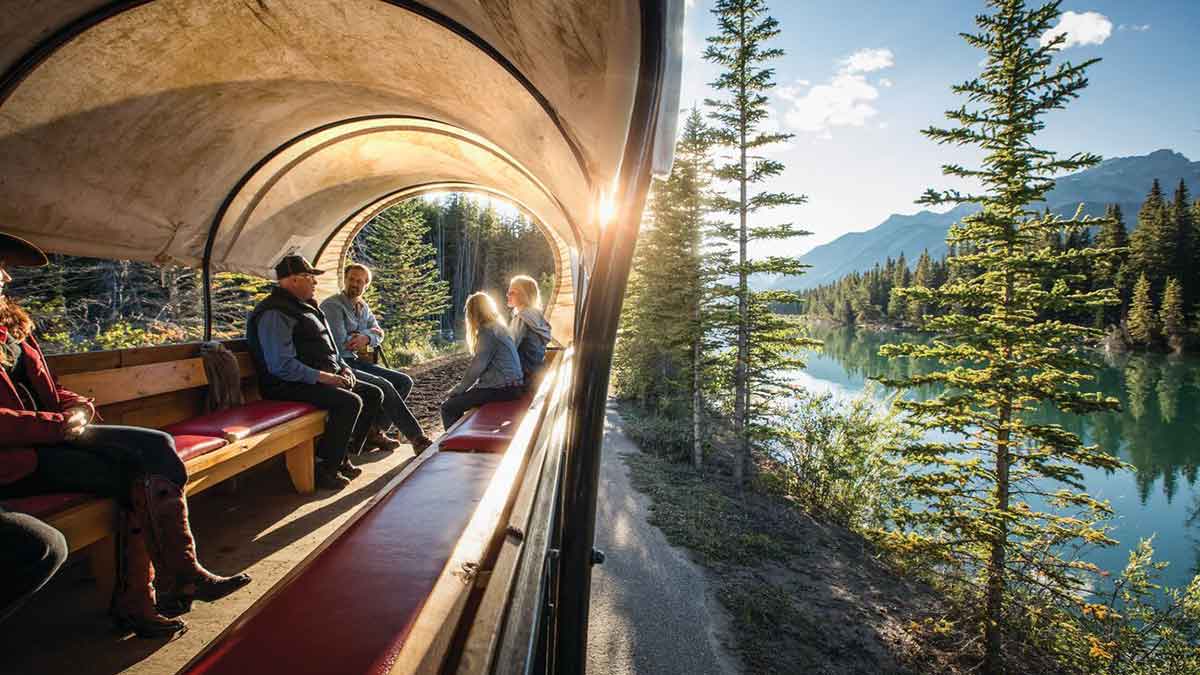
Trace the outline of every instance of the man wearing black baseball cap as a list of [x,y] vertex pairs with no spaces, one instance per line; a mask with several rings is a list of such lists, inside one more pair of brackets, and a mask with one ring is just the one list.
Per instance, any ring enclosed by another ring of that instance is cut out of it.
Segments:
[[316,471],[317,484],[324,488],[340,489],[362,472],[349,461],[349,454],[360,452],[371,423],[380,411],[384,393],[374,385],[357,381],[352,370],[340,357],[326,317],[314,300],[316,276],[324,273],[299,255],[285,255],[275,267],[278,284],[250,315],[247,326],[247,341],[259,376],[260,390],[264,398],[306,402],[328,411],[327,426],[315,452],[320,461]]

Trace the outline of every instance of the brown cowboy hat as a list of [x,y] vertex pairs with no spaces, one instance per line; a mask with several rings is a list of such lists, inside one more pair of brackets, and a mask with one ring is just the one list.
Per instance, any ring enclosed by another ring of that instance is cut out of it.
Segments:
[[0,232],[0,260],[4,260],[11,266],[20,266],[39,267],[48,264],[48,259],[44,252],[33,244],[19,237]]

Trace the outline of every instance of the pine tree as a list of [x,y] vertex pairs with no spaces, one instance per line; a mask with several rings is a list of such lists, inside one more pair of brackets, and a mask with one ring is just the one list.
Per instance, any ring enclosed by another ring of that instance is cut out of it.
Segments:
[[[788,134],[763,132],[762,127],[769,113],[767,92],[774,87],[773,70],[764,64],[782,56],[784,50],[764,45],[780,34],[779,22],[768,15],[764,0],[717,0],[712,13],[717,17],[718,33],[708,37],[704,58],[722,68],[712,86],[725,97],[706,100],[714,126],[712,132],[715,143],[733,153],[715,172],[716,178],[733,183],[737,189],[737,198],[721,197],[714,200],[715,209],[736,217],[736,222],[719,227],[716,234],[736,249],[736,264],[726,272],[737,279],[735,295],[737,304],[733,423],[738,443],[733,466],[735,483],[741,486],[750,461],[754,409],[751,391],[769,386],[766,382],[778,377],[778,370],[796,366],[795,358],[760,350],[767,363],[751,363],[754,334],[757,329],[766,341],[774,332],[773,319],[763,326],[754,325],[754,317],[768,318],[754,309],[764,301],[784,304],[797,301],[796,295],[777,291],[758,298],[749,287],[750,275],[760,273],[799,275],[805,267],[792,258],[776,257],[750,261],[747,248],[753,241],[786,239],[805,234],[790,224],[750,227],[749,220],[752,215],[777,207],[803,204],[805,197],[785,192],[751,191],[753,186],[783,173],[783,163],[753,154],[761,148],[791,138]],[[755,377],[764,378],[765,382],[753,382]]]
[[420,205],[410,200],[387,209],[369,222],[360,235],[363,241],[362,261],[374,270],[368,298],[392,340],[402,345],[431,338],[437,323],[437,318],[449,305],[449,285],[438,276],[436,248],[425,239],[430,229]]
[[1174,257],[1170,273],[1181,285],[1181,290],[1184,306],[1189,308],[1200,296],[1200,288],[1196,288],[1192,281],[1192,265],[1195,258],[1195,248],[1200,244],[1196,238],[1195,224],[1192,218],[1192,207],[1186,183],[1181,179],[1175,191],[1169,210],[1168,216],[1172,222],[1172,229],[1176,239],[1173,249]]
[[892,278],[892,291],[889,298],[888,314],[894,321],[903,321],[908,315],[908,303],[903,296],[895,292],[895,289],[909,286],[911,278],[906,259],[902,251],[897,261]]
[[1151,284],[1147,275],[1144,273],[1139,276],[1134,288],[1128,320],[1128,331],[1131,339],[1137,344],[1144,346],[1151,346],[1157,338],[1158,328],[1156,323]]
[[702,425],[706,359],[706,318],[703,306],[710,273],[700,247],[701,234],[706,225],[709,175],[707,133],[700,113],[694,110],[686,121],[677,146],[676,160],[668,179],[656,183],[648,205],[622,316],[621,331],[614,359],[618,395],[637,400],[643,408],[664,417],[687,420],[692,441],[688,455],[697,466],[702,458]]
[[[918,260],[912,279],[912,285],[919,287],[931,288],[935,287],[932,263],[927,250],[924,250]],[[919,327],[925,318],[927,307],[924,302],[917,300],[909,303],[908,310],[910,320]]]
[[1164,339],[1173,351],[1182,351],[1187,328],[1184,308],[1183,291],[1180,283],[1172,276],[1166,282],[1159,319]]
[[1163,197],[1160,185],[1156,179],[1138,214],[1138,224],[1130,238],[1130,262],[1133,276],[1146,275],[1150,282],[1152,294],[1161,294],[1166,277],[1171,273],[1175,263],[1175,249],[1177,245],[1177,237]]
[[[976,203],[982,209],[951,227],[947,241],[957,253],[949,262],[958,269],[975,269],[938,289],[909,288],[901,294],[947,312],[926,321],[941,336],[929,345],[911,343],[883,347],[880,354],[937,360],[950,368],[887,383],[913,389],[929,384],[944,386],[942,393],[928,400],[896,400],[920,433],[938,429],[961,436],[961,441],[928,440],[901,449],[914,467],[906,481],[923,503],[898,517],[902,531],[892,534],[897,545],[914,547],[974,577],[981,589],[979,625],[984,638],[985,673],[1004,673],[1003,627],[1014,615],[1014,593],[1023,586],[1049,590],[1068,602],[1088,586],[1073,573],[1079,567],[1057,557],[1069,542],[1112,543],[1094,521],[1108,507],[1083,492],[1081,466],[1115,468],[1121,463],[1060,426],[1028,422],[1026,416],[1043,404],[1082,414],[1117,408],[1117,400],[1081,391],[1078,384],[1088,379],[1086,346],[1101,337],[1099,331],[1045,317],[1053,310],[1080,312],[1116,302],[1114,292],[1083,290],[1086,280],[1071,272],[1086,258],[1095,263],[1110,255],[1099,249],[1056,251],[1043,246],[1050,233],[1099,224],[1090,220],[1064,220],[1032,210],[1053,186],[1052,176],[1094,165],[1100,158],[1087,153],[1060,158],[1033,143],[1047,113],[1065,107],[1087,85],[1085,70],[1096,61],[1053,66],[1065,36],[1039,44],[1060,14],[1058,2],[1029,10],[1022,0],[988,0],[992,12],[975,18],[979,31],[963,38],[987,54],[981,76],[953,88],[973,105],[946,112],[954,128],[929,128],[923,133],[940,144],[979,146],[985,154],[979,168],[945,165],[945,174],[978,181],[984,188],[977,194],[928,191],[920,202],[930,205]],[[1074,517],[1037,509],[1038,502],[1072,508]],[[1047,488],[1048,478],[1062,482],[1062,490]],[[1042,283],[1053,278],[1049,291]]]
[[1096,239],[1096,247],[1112,251],[1113,256],[1099,265],[1096,272],[1097,280],[1097,287],[1110,287],[1116,289],[1120,298],[1120,305],[1104,308],[1100,313],[1103,318],[1100,328],[1119,323],[1121,318],[1126,312],[1132,292],[1132,285],[1128,270],[1129,250],[1129,240],[1120,205],[1115,204],[1107,207],[1104,222],[1101,226]]

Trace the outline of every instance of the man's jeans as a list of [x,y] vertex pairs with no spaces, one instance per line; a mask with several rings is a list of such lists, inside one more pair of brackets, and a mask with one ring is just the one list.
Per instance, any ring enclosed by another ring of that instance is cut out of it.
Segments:
[[423,432],[417,420],[405,402],[413,386],[413,379],[404,373],[351,358],[347,362],[360,380],[375,385],[383,391],[383,416],[381,428],[385,428],[389,422],[395,425],[408,440],[413,441],[421,437]]
[[329,385],[286,382],[262,390],[263,397],[268,399],[299,401],[309,403],[328,412],[325,430],[316,448],[316,454],[323,462],[327,470],[334,470],[341,465],[347,454],[361,453],[367,428],[379,412],[383,394],[379,388],[361,379],[352,391]]

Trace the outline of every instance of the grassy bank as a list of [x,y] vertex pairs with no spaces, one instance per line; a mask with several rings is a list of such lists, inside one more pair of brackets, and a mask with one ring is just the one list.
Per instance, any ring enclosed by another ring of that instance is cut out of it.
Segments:
[[[729,614],[733,642],[731,646],[750,673],[900,674],[904,673],[959,672],[937,649],[919,646],[912,636],[911,626],[923,626],[941,613],[934,593],[891,572],[868,541],[845,528],[809,517],[784,498],[752,490],[738,494],[718,453],[702,472],[651,451],[625,455],[635,489],[652,498],[651,523],[660,528],[673,545],[685,547],[711,574],[716,595]],[[625,407],[626,426],[636,443],[640,418]]]

